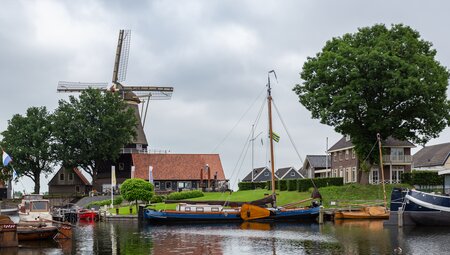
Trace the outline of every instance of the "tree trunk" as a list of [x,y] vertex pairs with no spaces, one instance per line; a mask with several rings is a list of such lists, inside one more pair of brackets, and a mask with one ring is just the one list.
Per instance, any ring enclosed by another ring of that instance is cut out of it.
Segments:
[[34,194],[39,194],[40,192],[40,171],[36,171],[38,172],[34,172],[34,180],[35,184],[34,189]]

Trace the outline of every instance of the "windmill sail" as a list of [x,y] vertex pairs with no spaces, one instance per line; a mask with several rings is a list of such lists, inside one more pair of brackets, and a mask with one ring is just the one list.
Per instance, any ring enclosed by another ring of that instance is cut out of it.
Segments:
[[[153,86],[137,86],[135,85],[131,86],[122,84],[126,79],[129,55],[130,50],[131,34],[131,30],[120,30],[117,46],[112,79],[112,85],[108,89],[108,83],[76,82],[59,81],[57,89],[58,92],[80,92],[90,88],[98,89],[104,91],[111,91],[119,94],[127,104],[128,107],[133,109],[134,114],[138,121],[137,122],[136,131],[137,135],[132,144],[125,147],[140,150],[147,149],[148,143],[143,128],[147,114],[148,105],[150,100],[170,100],[173,92],[173,87]],[[138,105],[144,101],[147,105],[146,110],[140,114]],[[142,121],[141,114],[145,117]]]

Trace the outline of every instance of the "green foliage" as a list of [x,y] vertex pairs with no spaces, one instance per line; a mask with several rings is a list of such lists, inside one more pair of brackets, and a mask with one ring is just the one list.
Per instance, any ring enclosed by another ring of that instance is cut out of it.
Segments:
[[239,185],[238,186],[239,190],[247,190],[262,189],[266,188],[267,183],[265,182],[241,182],[237,184]]
[[298,190],[297,183],[297,179],[288,179],[287,182],[287,190],[290,191],[294,191]]
[[278,180],[277,183],[278,181],[278,186],[280,191],[286,191],[287,189],[287,180]]
[[166,198],[165,196],[161,195],[155,195],[152,197],[150,202],[153,203],[159,203],[163,202]]
[[175,192],[171,193],[168,195],[167,196],[167,200],[181,200],[193,198],[202,197],[204,196],[203,192],[202,192],[198,190],[192,190],[194,191],[189,191]]
[[138,201],[136,200],[145,201],[150,201],[154,193],[154,188],[152,184],[147,181],[143,179],[138,178],[134,178],[132,179],[128,179],[123,182],[120,187],[120,192],[123,198],[128,201]]
[[[26,116],[16,114],[8,122],[8,126],[6,130],[2,132],[3,139],[1,143],[2,148],[13,158],[12,164],[19,177],[24,176],[31,178],[35,184],[34,193],[39,194],[40,190],[40,176],[42,172],[46,177],[53,171],[52,167],[55,160],[54,154],[51,146],[52,140],[52,134],[51,115],[47,111],[46,107],[31,107],[27,109]],[[9,166],[1,172],[0,178],[7,179],[12,176],[12,170]]]
[[444,180],[444,176],[440,175],[435,171],[415,171],[408,173],[404,173],[401,175],[401,179],[403,183],[407,183],[411,185],[419,185],[428,186],[439,185],[443,185]]
[[[96,201],[92,202],[85,206],[85,208],[92,208],[94,206],[101,206],[110,205],[111,203],[111,199],[105,199],[107,200]],[[114,197],[113,201],[113,205],[119,205],[123,202],[123,198],[120,196],[116,196],[118,197]]]
[[297,179],[298,191],[302,192],[307,191],[311,188],[314,187],[312,181],[314,181],[314,182],[317,187],[317,188],[331,186],[342,186],[343,184],[343,178],[341,177],[331,177],[327,178],[315,178],[311,180],[312,179]]
[[96,168],[95,161],[110,160],[114,161],[119,155],[120,149],[125,145],[131,142],[136,133],[135,131],[136,121],[135,115],[132,109],[115,93],[103,93],[98,90],[91,89],[82,92],[78,99],[71,95],[68,101],[60,100],[59,105],[54,114],[54,140],[57,157],[65,167],[73,167],[78,166],[84,169],[93,179],[94,184],[96,180]]
[[[295,86],[294,90],[300,101],[311,113],[313,118],[319,119],[321,123],[333,126],[337,132],[351,136],[357,155],[362,159],[368,155],[378,132],[384,140],[390,136],[402,140],[407,140],[422,144],[435,137],[450,123],[450,102],[447,98],[449,71],[435,59],[436,50],[432,48],[432,43],[421,39],[418,32],[405,25],[393,25],[390,29],[380,23],[371,27],[360,28],[356,33],[332,38],[315,57],[309,57],[303,66],[301,77],[304,82]],[[377,153],[371,153],[369,160],[371,164],[377,161]]]

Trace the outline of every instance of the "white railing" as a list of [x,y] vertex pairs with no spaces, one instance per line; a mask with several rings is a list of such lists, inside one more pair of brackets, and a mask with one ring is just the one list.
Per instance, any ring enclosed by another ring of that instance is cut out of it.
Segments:
[[154,150],[156,149],[150,150],[145,149],[127,148],[122,148],[120,152],[122,154],[132,154],[130,153],[137,154],[166,154],[170,153],[170,150]]
[[410,155],[383,155],[383,163],[387,164],[390,163],[412,163],[412,156]]
[[[389,180],[385,180],[384,183],[387,184],[392,184],[390,183],[395,184],[400,184],[401,182],[401,180],[391,180],[393,181]],[[372,181],[371,184],[382,184],[382,182],[380,181]]]

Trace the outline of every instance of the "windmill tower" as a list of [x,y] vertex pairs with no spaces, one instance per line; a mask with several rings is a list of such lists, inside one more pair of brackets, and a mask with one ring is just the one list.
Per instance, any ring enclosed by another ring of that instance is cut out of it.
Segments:
[[[126,79],[127,68],[130,48],[131,30],[120,30],[117,46],[112,79],[112,85],[106,82],[98,83],[74,82],[61,81],[58,83],[57,92],[69,92],[67,93],[81,92],[89,88],[99,89],[106,92],[119,93],[120,95],[127,104],[127,106],[133,109],[134,114],[138,121],[135,129],[137,135],[131,144],[125,145],[119,158],[116,162],[107,161],[98,163],[97,184],[93,187],[99,191],[103,188],[110,182],[111,174],[111,166],[115,166],[117,170],[117,181],[120,183],[131,175],[132,158],[131,153],[143,153],[147,152],[148,142],[143,128],[145,124],[149,103],[152,100],[170,100],[173,92],[173,87],[137,85],[128,85],[122,84]],[[141,111],[139,111],[139,104],[141,104]]]
[[[138,122],[136,128],[136,136],[132,144],[126,145],[123,152],[132,152],[136,151],[139,152],[147,150],[148,142],[143,129],[147,114],[149,102],[152,100],[170,100],[173,92],[173,87],[151,86],[146,86],[126,85],[122,84],[126,79],[127,68],[130,48],[131,32],[130,30],[120,30],[118,40],[112,79],[112,84],[109,86],[107,82],[99,83],[71,82],[63,81],[59,81],[57,89],[58,92],[80,92],[89,88],[93,88],[105,91],[109,91],[120,94],[127,104],[127,106],[133,109]],[[140,113],[139,111],[139,106],[142,102]]]

